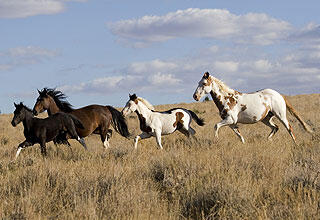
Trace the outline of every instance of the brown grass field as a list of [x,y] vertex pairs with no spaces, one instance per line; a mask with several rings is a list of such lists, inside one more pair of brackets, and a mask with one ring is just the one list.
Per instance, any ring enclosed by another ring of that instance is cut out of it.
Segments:
[[[110,142],[111,146],[108,150],[104,149],[99,137],[95,135],[85,138],[89,151],[85,151],[79,143],[71,139],[72,149],[62,145],[56,146],[51,142],[47,144],[48,157],[42,158],[38,144],[22,151],[17,161],[12,161],[18,144],[24,140],[22,124],[15,128],[11,126],[12,115],[0,115],[0,219],[7,219],[320,219],[320,94],[290,96],[288,99],[300,115],[315,130],[312,135],[304,131],[297,120],[288,113],[288,117],[297,138],[296,146],[282,124],[275,120],[280,129],[271,141],[266,140],[271,129],[260,123],[249,125],[240,125],[240,129],[247,142],[243,145],[229,127],[220,128],[218,140],[214,137],[213,126],[220,120],[217,109],[212,101],[207,102],[156,106],[156,110],[164,110],[174,107],[183,107],[194,111],[206,121],[206,126],[200,127],[193,121],[192,126],[197,131],[196,138],[188,139],[179,132],[163,137],[163,150],[158,149],[154,138],[140,141],[137,150],[133,150],[133,140],[127,140],[115,132]],[[132,114],[128,119],[130,132],[137,135],[140,131],[136,115]]]

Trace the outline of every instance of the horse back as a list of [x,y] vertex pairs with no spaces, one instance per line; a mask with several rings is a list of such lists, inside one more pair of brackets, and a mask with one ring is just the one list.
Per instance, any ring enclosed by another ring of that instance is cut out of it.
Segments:
[[109,118],[109,120],[113,117],[107,107],[100,105],[91,105],[76,109],[69,113],[75,116],[80,120],[83,125],[84,129],[78,128],[79,127],[76,128],[77,132],[81,137],[85,137],[89,135],[94,131],[101,125],[105,123]]

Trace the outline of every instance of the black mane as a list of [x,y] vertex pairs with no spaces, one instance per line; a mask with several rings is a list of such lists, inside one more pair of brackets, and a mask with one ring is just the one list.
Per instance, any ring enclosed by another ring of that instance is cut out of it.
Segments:
[[18,104],[14,103],[14,104],[16,108],[19,112],[24,108],[28,111],[32,113],[32,110],[28,107],[23,104],[23,102],[21,102]]
[[50,95],[54,100],[56,104],[62,112],[68,112],[66,113],[73,111],[72,105],[66,100],[67,96],[60,91],[55,89],[48,88],[44,88],[40,93],[40,97],[43,94]]

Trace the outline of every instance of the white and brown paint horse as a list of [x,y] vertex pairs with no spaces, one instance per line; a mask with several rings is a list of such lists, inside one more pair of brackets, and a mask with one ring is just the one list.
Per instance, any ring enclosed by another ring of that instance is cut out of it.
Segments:
[[160,149],[163,149],[161,142],[161,136],[171,134],[177,130],[179,131],[188,137],[191,135],[193,136],[196,132],[190,125],[193,118],[199,126],[204,126],[204,121],[198,117],[195,113],[190,110],[185,109],[181,108],[175,108],[164,112],[160,112],[154,111],[154,107],[146,100],[140,97],[138,97],[134,94],[135,95],[129,95],[129,100],[126,104],[121,113],[125,116],[133,112],[137,113],[140,123],[140,128],[142,132],[141,134],[135,137],[135,142],[134,146],[136,149],[139,139],[145,139],[154,136]]
[[252,93],[241,93],[230,88],[223,83],[223,82],[206,72],[201,79],[194,93],[193,98],[198,101],[206,94],[210,94],[218,109],[222,120],[215,125],[215,136],[218,137],[218,129],[228,125],[236,134],[244,144],[244,139],[239,130],[237,125],[238,123],[247,124],[252,124],[260,121],[271,128],[272,130],[268,137],[269,139],[278,131],[278,127],[272,120],[274,116],[280,120],[286,128],[294,141],[295,143],[295,137],[293,133],[292,128],[287,119],[286,114],[287,109],[291,114],[295,116],[307,132],[313,133],[311,129],[303,120],[283,96],[277,92],[271,89],[265,89]]

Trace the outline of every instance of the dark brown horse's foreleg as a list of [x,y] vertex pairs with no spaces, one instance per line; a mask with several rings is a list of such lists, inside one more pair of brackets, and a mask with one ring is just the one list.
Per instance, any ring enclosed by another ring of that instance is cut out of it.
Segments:
[[26,147],[31,146],[34,144],[26,140],[25,141],[19,144],[15,157],[15,161],[16,160],[20,153],[22,149]]
[[41,140],[40,146],[41,148],[41,153],[43,156],[47,156],[47,154],[45,140]]

